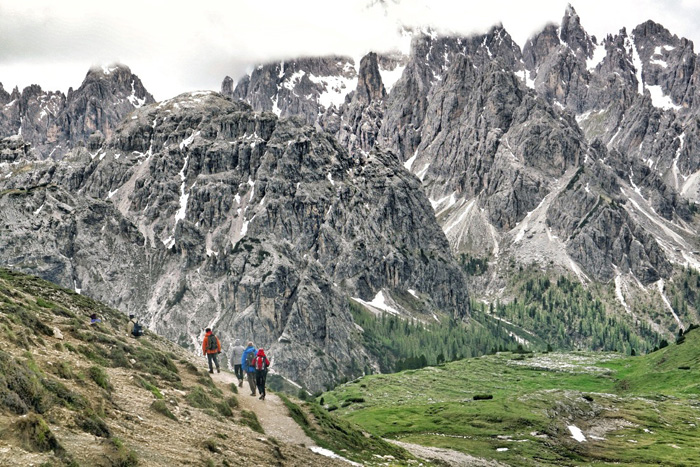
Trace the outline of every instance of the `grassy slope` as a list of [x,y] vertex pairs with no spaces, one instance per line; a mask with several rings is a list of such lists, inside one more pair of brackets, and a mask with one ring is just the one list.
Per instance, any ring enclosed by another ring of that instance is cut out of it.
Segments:
[[[629,465],[700,465],[700,436],[696,426],[700,421],[700,330],[687,333],[685,344],[671,346],[642,357],[622,357],[616,354],[587,353],[520,355],[506,353],[459,361],[435,367],[389,375],[374,375],[342,386],[322,396],[326,406],[377,435],[416,443],[460,450],[476,456],[499,460],[510,465],[583,465],[617,463]],[[568,425],[574,425],[583,430],[588,440],[580,443],[572,438]],[[475,395],[493,395],[493,400],[474,400]]]
[[[231,390],[218,387],[202,367],[198,369],[188,352],[149,332],[138,340],[126,337],[127,318],[121,313],[73,292],[33,277],[0,269],[0,465],[178,465],[182,464],[235,465],[243,458],[256,465],[273,465],[282,460],[285,465],[310,465],[320,459],[306,448],[278,444],[255,433],[261,429],[254,413],[241,411]],[[347,422],[331,416],[317,437],[320,444],[329,439],[328,447],[335,450],[356,449],[352,457],[369,465],[377,464],[380,457],[390,455],[408,459],[407,453],[380,440],[369,440]],[[102,323],[90,327],[88,317],[93,312],[102,317]]]

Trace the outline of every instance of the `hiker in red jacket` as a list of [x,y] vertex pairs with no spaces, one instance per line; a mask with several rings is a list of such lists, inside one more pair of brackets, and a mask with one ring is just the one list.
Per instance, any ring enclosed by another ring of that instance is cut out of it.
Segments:
[[217,373],[220,373],[220,368],[218,360],[218,354],[221,353],[221,347],[219,339],[215,336],[210,328],[207,328],[205,334],[202,347],[204,355],[206,355],[208,359],[209,373],[213,373],[213,367],[212,363],[213,361],[216,367]]
[[265,400],[265,394],[266,396],[265,387],[266,377],[270,363],[264,352],[264,351],[261,347],[258,351],[256,356],[253,361],[253,365],[255,369],[256,383],[258,391],[260,395],[259,400]]

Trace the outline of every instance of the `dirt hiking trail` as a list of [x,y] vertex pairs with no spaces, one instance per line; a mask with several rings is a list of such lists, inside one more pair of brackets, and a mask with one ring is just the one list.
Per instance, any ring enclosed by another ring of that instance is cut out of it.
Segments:
[[[306,435],[300,426],[289,416],[287,408],[278,396],[268,391],[264,401],[258,399],[258,393],[254,398],[251,394],[247,379],[239,389],[238,400],[241,408],[255,413],[267,436],[272,437],[283,442],[309,447],[315,447],[316,443]],[[238,386],[238,381],[234,374],[227,371],[211,374],[213,380],[227,385],[232,383]]]

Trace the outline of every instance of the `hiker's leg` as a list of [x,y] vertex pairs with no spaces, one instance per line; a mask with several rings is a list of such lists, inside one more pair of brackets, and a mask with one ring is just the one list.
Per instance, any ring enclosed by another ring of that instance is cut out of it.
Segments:
[[256,370],[255,375],[256,373],[256,385],[259,393],[262,395],[264,391],[263,386],[262,376],[262,372],[260,370]]
[[253,372],[247,372],[247,377],[251,392],[252,395],[255,395],[256,391],[255,377],[255,373]]
[[209,371],[211,374],[213,371],[213,367],[212,360],[213,354],[209,354],[208,352],[207,356]]
[[220,368],[218,358],[218,354],[212,354],[213,358],[217,371],[218,372],[220,372]]
[[243,376],[242,367],[239,363],[238,365],[234,365],[234,372],[239,382],[243,380]]

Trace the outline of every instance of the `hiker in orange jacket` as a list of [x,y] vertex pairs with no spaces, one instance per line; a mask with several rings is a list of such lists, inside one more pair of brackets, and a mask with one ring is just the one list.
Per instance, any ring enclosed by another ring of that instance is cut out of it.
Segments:
[[221,353],[221,345],[219,340],[217,336],[215,336],[210,328],[206,328],[205,335],[202,347],[204,355],[207,355],[209,369],[209,373],[213,373],[213,368],[212,361],[216,367],[217,373],[220,373],[220,368],[218,360],[218,354]]

